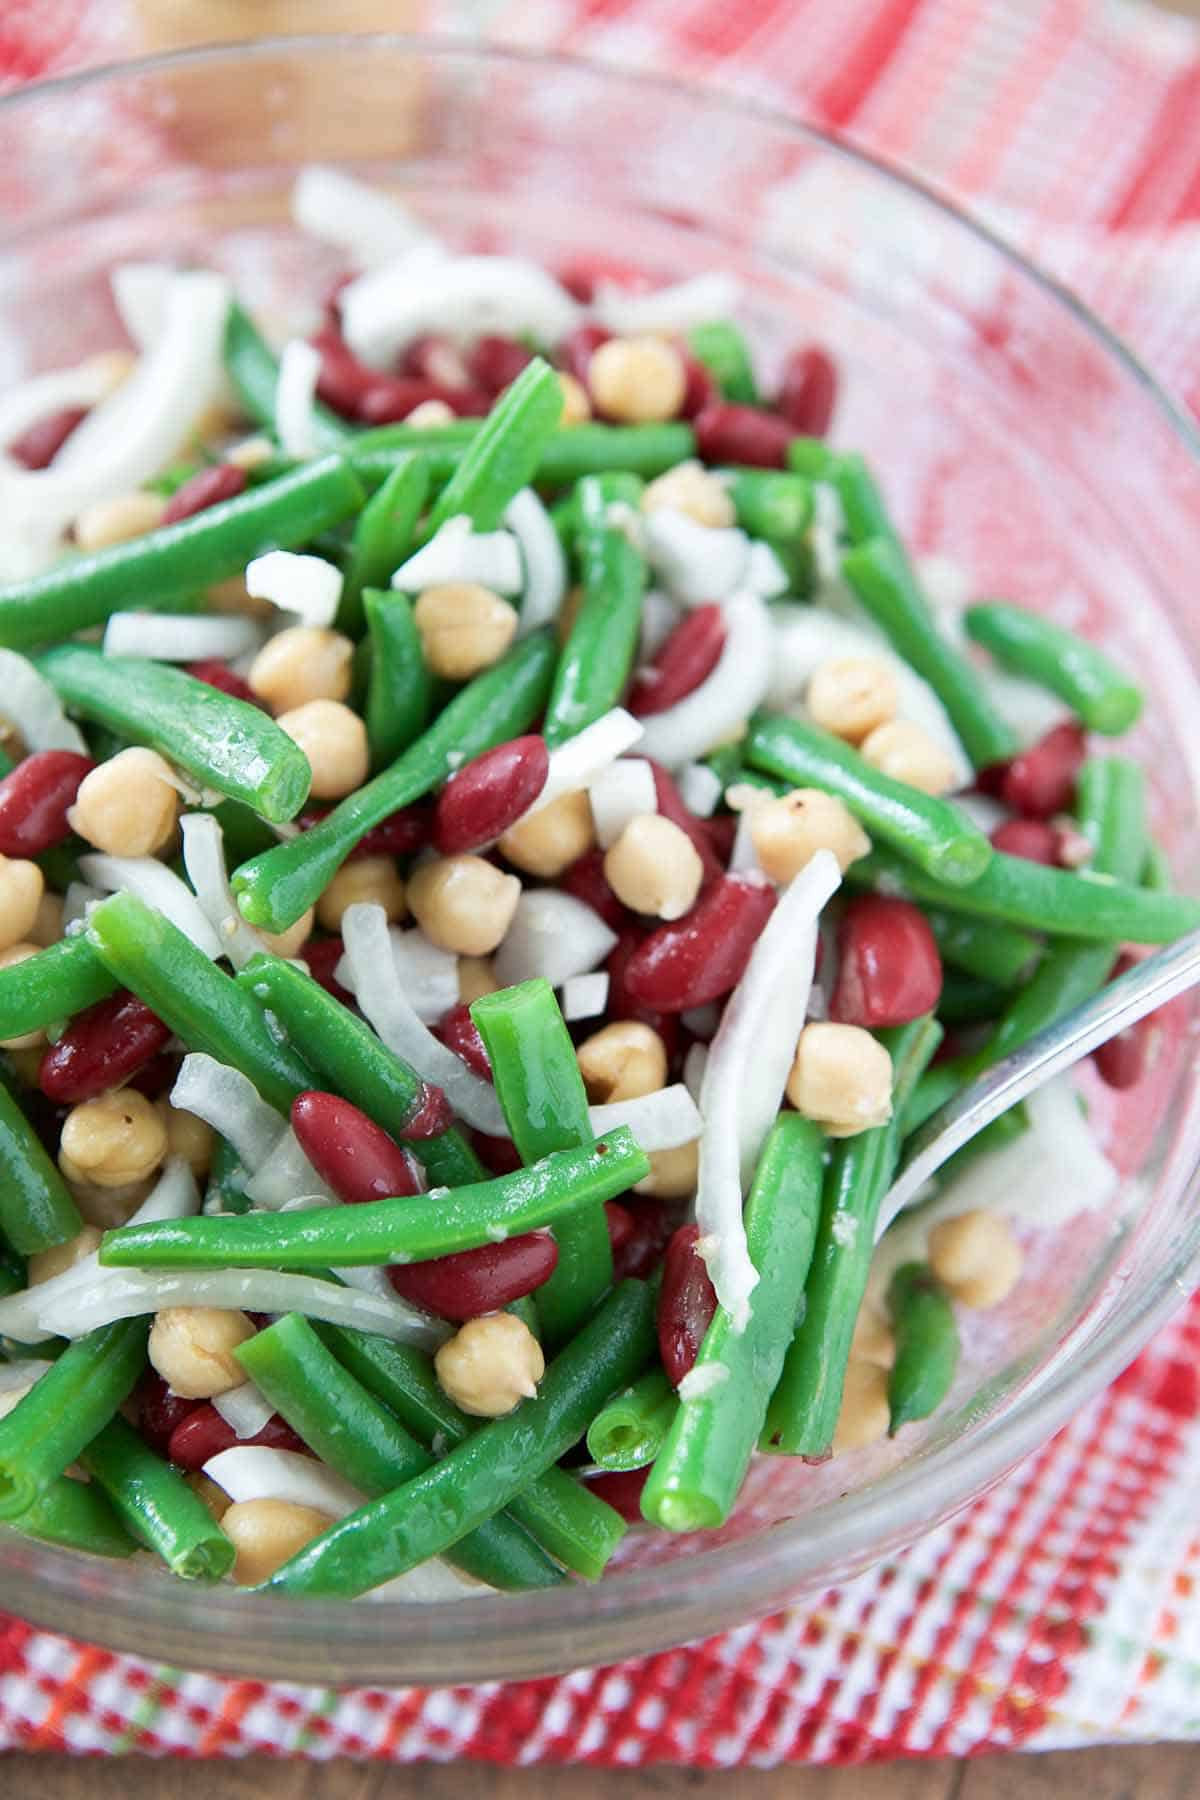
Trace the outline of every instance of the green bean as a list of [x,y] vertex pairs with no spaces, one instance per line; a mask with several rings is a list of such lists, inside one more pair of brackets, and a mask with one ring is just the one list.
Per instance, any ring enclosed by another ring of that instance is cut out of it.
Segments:
[[898,1158],[903,1110],[941,1037],[940,1027],[928,1017],[877,1034],[893,1058],[893,1119],[887,1124],[835,1142],[824,1183],[816,1242],[805,1285],[803,1316],[785,1358],[782,1374],[768,1408],[761,1448],[818,1459],[829,1455],[841,1407],[845,1371],[852,1338],[869,1271],[879,1207],[891,1181]]
[[78,1457],[128,1396],[144,1367],[149,1321],[144,1316],[104,1326],[73,1342],[0,1423],[0,1520],[18,1519]]
[[0,1037],[13,1038],[64,1020],[113,993],[118,984],[93,951],[82,934],[67,936],[35,955],[0,970]]
[[1152,840],[1148,846],[1140,878],[1141,885],[1155,892],[1169,892],[1173,886],[1170,862],[1163,848]]
[[1030,1122],[1025,1102],[1019,1102],[980,1130],[943,1164],[937,1178],[940,1187],[947,1186],[967,1164],[983,1153],[1005,1148],[1028,1132]]
[[617,520],[610,518],[610,506],[639,507],[642,484],[637,477],[616,474],[585,477],[579,484],[579,528],[577,540],[583,599],[558,662],[542,732],[550,748],[564,742],[617,704],[628,682],[636,653],[647,574],[646,561]]
[[886,1297],[896,1342],[896,1356],[889,1378],[890,1435],[894,1436],[905,1424],[928,1417],[943,1402],[953,1382],[959,1358],[959,1337],[952,1303],[926,1264],[914,1262],[900,1266],[893,1274]]
[[587,476],[615,472],[650,479],[695,455],[695,437],[691,427],[681,422],[619,426],[589,423],[560,429],[544,446],[535,475],[539,485],[552,489],[566,486]]
[[393,812],[419,798],[446,779],[454,767],[523,732],[545,708],[556,652],[553,635],[536,631],[515,645],[506,657],[462,688],[420,737],[394,763],[340,803],[316,826],[243,865],[234,875],[232,884],[242,913],[250,923],[272,932],[286,930],[320,895],[361,837]]
[[227,1138],[218,1134],[215,1139],[204,1199],[205,1214],[220,1213],[242,1214],[250,1210],[252,1203],[244,1190],[245,1173],[237,1152]]
[[873,620],[883,630],[899,654],[929,683],[939,697],[974,767],[980,768],[1012,756],[1018,748],[1014,733],[993,707],[984,681],[972,664],[943,636],[918,584],[901,543],[891,533],[868,537],[842,556],[842,573]]
[[534,1479],[544,1474],[581,1437],[595,1412],[613,1390],[628,1382],[646,1363],[654,1344],[654,1292],[644,1282],[626,1281],[620,1284],[572,1341],[547,1368],[536,1398],[521,1402],[512,1414],[489,1422],[424,1473],[334,1525],[274,1574],[269,1586],[283,1591],[351,1595],[363,1592],[439,1554],[509,1503]]
[[942,989],[936,1011],[943,1025],[965,1025],[993,1019],[1003,1010],[1008,998],[1006,991],[996,985],[953,969],[944,970]]
[[815,1243],[821,1204],[824,1140],[819,1128],[792,1112],[778,1118],[762,1151],[745,1211],[747,1242],[759,1279],[752,1296],[750,1321],[739,1335],[729,1314],[719,1307],[703,1340],[694,1368],[713,1377],[713,1385],[683,1400],[643,1492],[642,1510],[648,1520],[676,1531],[716,1528],[728,1519],[741,1486],[793,1337]]
[[70,707],[161,753],[203,787],[212,788],[276,823],[291,819],[302,808],[311,784],[311,768],[300,746],[259,708],[229,695],[172,665],[135,657],[107,656],[95,645],[63,643],[39,655],[36,666]]
[[342,458],[333,456],[302,465],[275,482],[256,487],[174,524],[159,527],[137,538],[58,563],[43,573],[0,589],[0,644],[20,649],[50,642],[104,622],[112,612],[129,606],[131,594],[166,601],[240,574],[251,559],[272,548],[290,548],[310,540],[315,533],[360,509],[365,493],[354,471]]
[[529,1168],[460,1188],[289,1214],[257,1212],[240,1217],[197,1217],[121,1227],[104,1234],[99,1258],[104,1266],[159,1268],[261,1267],[304,1270],[425,1261],[547,1226],[580,1206],[602,1204],[649,1174],[649,1162],[626,1127],[619,1127],[586,1148],[553,1153]]
[[836,492],[841,508],[844,538],[852,545],[858,545],[877,537],[895,538],[896,534],[880,490],[864,458],[855,452],[828,455],[824,475]]
[[[243,409],[255,422],[274,430],[279,367],[278,361],[248,314],[235,300],[229,307],[224,334],[223,355],[227,373]],[[353,436],[352,428],[321,403],[316,401],[313,410],[314,433],[318,449],[333,450]]]
[[[336,1358],[305,1318],[291,1313],[243,1343],[234,1354],[268,1401],[316,1454],[370,1498],[387,1492],[433,1465],[435,1458]],[[560,1583],[563,1575],[517,1523],[502,1513],[484,1523],[454,1546],[447,1559],[491,1586],[506,1589],[549,1587]]]
[[802,435],[798,435],[792,439],[788,449],[788,469],[813,481],[830,481],[835,464],[840,458],[824,440]]
[[1048,619],[1018,607],[995,602],[975,605],[966,610],[963,622],[968,635],[988,650],[1005,669],[1041,685],[1060,697],[1090,730],[1107,735],[1121,735],[1135,723],[1143,709],[1143,692],[1102,650]]
[[355,524],[336,622],[338,629],[358,637],[364,626],[364,590],[386,587],[392,574],[409,553],[429,490],[429,464],[412,452],[399,458],[380,488],[365,505]]
[[0,1241],[0,1298],[22,1291],[27,1285],[27,1272],[23,1260],[5,1244]]
[[225,799],[209,809],[221,827],[224,850],[227,864],[234,866],[278,841],[277,837],[261,816],[240,801]]
[[723,397],[732,402],[756,406],[761,402],[749,348],[743,335],[735,323],[725,318],[695,325],[687,335],[688,346],[692,354],[712,375]]
[[956,1094],[965,1083],[960,1059],[948,1058],[925,1070],[915,1084],[904,1105],[898,1109],[900,1122],[900,1136],[902,1140],[920,1127],[936,1111]]
[[983,923],[973,918],[931,907],[926,915],[943,961],[979,980],[1005,988],[1018,986],[1028,975],[1040,953],[1039,940],[1027,932],[994,920]]
[[365,720],[374,769],[386,766],[411,745],[427,725],[433,702],[434,685],[416,626],[411,599],[404,593],[369,589],[362,595],[372,653],[366,691]]
[[27,1256],[67,1242],[80,1232],[83,1222],[66,1183],[43,1146],[27,1116],[5,1082],[0,1082],[0,1232],[13,1249]]
[[286,1115],[295,1096],[318,1085],[315,1075],[286,1039],[278,1038],[251,997],[207,958],[174,924],[127,891],[113,895],[94,908],[88,924],[88,940],[110,971],[168,1024],[190,1049],[204,1052],[239,1069],[252,1081],[264,1100]]
[[587,1431],[587,1448],[594,1463],[608,1471],[628,1471],[643,1467],[654,1461],[665,1440],[679,1405],[675,1391],[661,1367],[655,1367],[613,1398],[597,1414]]
[[[359,1331],[318,1323],[316,1332],[363,1386],[383,1400],[422,1443],[456,1447],[480,1428],[479,1420],[463,1414],[444,1394],[428,1357],[411,1347]],[[615,1510],[559,1467],[550,1467],[512,1497],[507,1510],[561,1563],[589,1580],[598,1578],[624,1534],[625,1524]]]
[[235,1559],[235,1547],[214,1520],[206,1505],[172,1466],[154,1453],[119,1413],[106,1424],[82,1453],[83,1464],[105,1493],[114,1511],[134,1538],[158,1555],[177,1576],[191,1580],[214,1581],[229,1573]]
[[811,591],[815,580],[815,561],[810,537],[815,511],[814,485],[799,474],[739,467],[722,472],[727,480],[729,494],[735,508],[738,525],[752,537],[769,543],[787,573],[792,591],[803,596]]
[[510,501],[533,480],[541,455],[559,423],[562,410],[562,388],[556,373],[542,357],[534,357],[497,401],[466,448],[455,471],[437,499],[428,521],[431,536],[452,517],[467,516],[476,530],[487,531],[497,528]]
[[125,1530],[113,1509],[97,1484],[60,1476],[47,1487],[38,1499],[18,1518],[10,1522],[21,1533],[58,1546],[111,1558],[124,1558],[133,1554],[139,1546]]
[[753,718],[742,750],[752,764],[799,787],[815,786],[840,797],[873,837],[884,840],[927,873],[957,888],[976,881],[992,860],[993,850],[983,832],[951,803],[926,794],[871,767],[854,747],[812,725],[779,715],[760,713]]
[[[252,958],[236,978],[238,986],[278,1020],[293,1042],[304,1042],[308,1055],[329,1086],[354,1103],[393,1137],[403,1138],[429,1095],[424,1079],[383,1044],[371,1028],[294,963],[263,953]],[[431,1180],[454,1188],[485,1179],[486,1170],[459,1130],[453,1126],[440,1135],[421,1139],[416,1149]]]
[[541,1344],[544,1334],[535,1296],[531,1293],[519,1297],[505,1306],[502,1310],[521,1320],[533,1337]]
[[[587,1097],[572,1041],[553,991],[545,980],[536,979],[481,997],[469,1009],[491,1060],[495,1088],[513,1141],[524,1163],[534,1165],[551,1152],[583,1147],[593,1140]],[[612,1280],[612,1256],[604,1209],[597,1207],[564,1221],[555,1232],[560,1257],[551,1278],[539,1288],[537,1304],[544,1331],[551,1342],[560,1342],[577,1329]]]

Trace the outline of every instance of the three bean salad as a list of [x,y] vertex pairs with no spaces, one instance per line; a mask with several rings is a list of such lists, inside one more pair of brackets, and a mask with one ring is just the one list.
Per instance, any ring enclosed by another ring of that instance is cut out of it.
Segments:
[[[996,1122],[876,1244],[878,1214],[907,1135],[970,1078],[1103,985],[1127,957],[1200,924],[1149,833],[1143,768],[1108,745],[1138,721],[1143,695],[1102,649],[1005,600],[971,602],[907,553],[866,461],[828,443],[839,373],[822,349],[802,344],[766,379],[736,322],[737,283],[717,272],[660,287],[449,249],[389,196],[317,168],[298,181],[294,219],[351,269],[297,336],[240,302],[223,273],[147,263],[117,268],[112,299],[131,345],[25,381],[0,406],[0,1523],[82,1553],[157,1556],[178,1576],[311,1595],[440,1598],[598,1578],[628,1531],[707,1532],[728,1522],[755,1454],[823,1461],[902,1433],[953,1395],[971,1312],[1005,1305],[1053,1209],[1106,1205],[1119,1179],[1063,1080]],[[1151,1020],[1096,1054],[1099,1077],[1118,1089],[1144,1078],[1159,1038]]]

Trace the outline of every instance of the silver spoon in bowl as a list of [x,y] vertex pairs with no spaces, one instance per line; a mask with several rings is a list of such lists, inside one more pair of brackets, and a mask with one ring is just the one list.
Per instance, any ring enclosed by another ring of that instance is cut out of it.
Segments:
[[876,1233],[877,1239],[900,1212],[910,1205],[923,1184],[957,1151],[987,1125],[1039,1087],[1080,1060],[1104,1042],[1200,982],[1200,933],[1199,929],[1149,957],[1100,990],[1096,996],[1035,1035],[942,1106],[907,1140],[896,1178],[881,1204]]

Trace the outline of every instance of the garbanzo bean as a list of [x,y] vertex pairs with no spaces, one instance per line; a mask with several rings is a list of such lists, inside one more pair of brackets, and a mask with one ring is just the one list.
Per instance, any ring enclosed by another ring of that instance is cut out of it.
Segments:
[[159,754],[141,745],[121,750],[89,773],[83,780],[67,816],[73,830],[100,851],[117,856],[149,856],[166,846],[175,828],[179,796],[173,783],[171,768]]
[[500,838],[498,848],[506,859],[525,872],[543,879],[554,879],[591,847],[596,837],[588,793],[581,790],[564,794],[513,827]]
[[313,700],[345,701],[351,690],[353,641],[334,630],[300,626],[284,629],[266,643],[253,662],[247,678],[252,691],[277,714],[291,711]]
[[382,906],[389,922],[400,920],[405,914],[405,888],[393,858],[385,855],[361,857],[343,864],[317,902],[317,919],[325,930],[335,933],[340,931],[343,914],[350,904],[371,903]]
[[482,857],[465,854],[436,859],[419,867],[410,877],[407,893],[409,907],[416,922],[435,945],[459,955],[487,956],[498,947],[512,922],[521,891],[518,878],[504,873]]
[[822,1022],[807,1025],[801,1033],[786,1089],[789,1100],[803,1115],[819,1123],[830,1136],[850,1136],[887,1122],[891,1115],[892,1065],[887,1051],[870,1032],[859,1026]]
[[105,1188],[118,1188],[142,1180],[159,1168],[167,1153],[167,1130],[164,1120],[152,1102],[135,1089],[127,1088],[103,1094],[73,1107],[65,1119],[60,1139],[59,1164],[68,1180],[80,1180]]
[[576,1056],[590,1102],[603,1104],[626,1100],[658,1091],[666,1085],[668,1066],[666,1049],[662,1039],[652,1027],[639,1021],[623,1020],[605,1025],[577,1047]]
[[501,1417],[513,1411],[522,1398],[534,1398],[545,1368],[542,1348],[522,1320],[509,1313],[500,1312],[468,1321],[435,1355],[435,1372],[445,1394],[464,1411],[474,1416]]
[[308,759],[312,770],[312,797],[333,799],[342,798],[363,784],[369,771],[369,750],[365,726],[361,718],[347,706],[335,700],[316,699],[279,715],[276,722],[299,746]]
[[246,1375],[232,1352],[254,1334],[255,1328],[245,1313],[234,1310],[186,1306],[160,1310],[155,1316],[149,1338],[148,1354],[151,1363],[173,1392],[185,1398],[208,1399],[245,1384]]
[[604,875],[617,897],[633,910],[669,921],[681,918],[695,904],[703,879],[703,863],[692,841],[679,825],[657,813],[646,813],[631,819],[604,855]]

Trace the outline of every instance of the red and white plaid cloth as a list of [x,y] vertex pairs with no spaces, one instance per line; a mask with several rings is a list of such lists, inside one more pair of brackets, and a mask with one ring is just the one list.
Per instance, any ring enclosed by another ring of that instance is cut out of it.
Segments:
[[[553,1680],[446,1690],[324,1690],[193,1676],[62,1640],[0,1616],[0,1747],[110,1753],[135,1750],[196,1756],[258,1754],[634,1765],[662,1760],[712,1767],[872,1759],[1200,1736],[1200,1531],[1193,1502],[1200,1480],[1200,1299],[1062,1435],[966,1513],[895,1561],[803,1607],[678,1652]],[[957,193],[1086,298],[1139,349],[1165,382],[1200,411],[1200,32],[1132,0],[619,0],[457,0],[441,16],[497,37],[687,74],[808,113]],[[0,19],[0,86],[121,51],[121,16],[102,0],[7,0]]]

